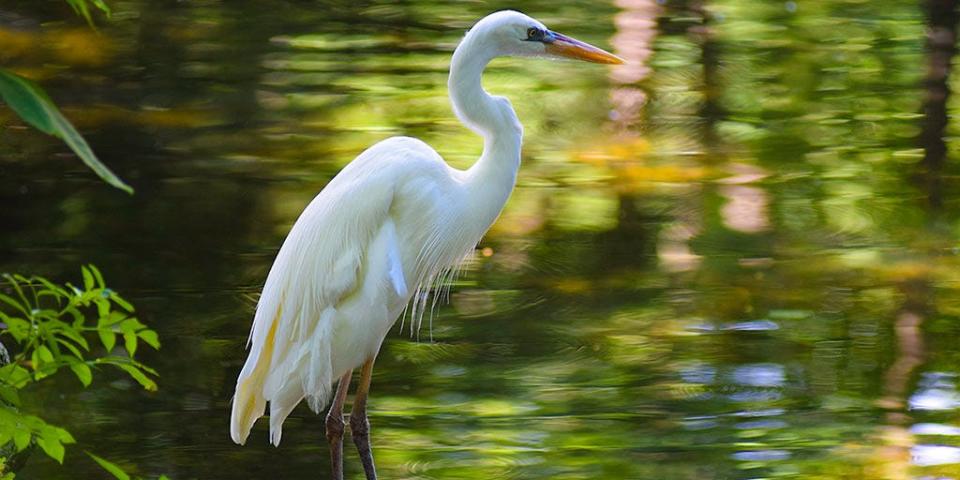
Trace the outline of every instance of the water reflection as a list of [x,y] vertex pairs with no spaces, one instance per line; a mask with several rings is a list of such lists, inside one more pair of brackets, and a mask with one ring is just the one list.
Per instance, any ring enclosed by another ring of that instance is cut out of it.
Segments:
[[916,423],[909,430],[915,435],[929,435],[956,436],[960,435],[960,428],[953,426],[934,423]]
[[[924,13],[913,3],[618,0],[524,6],[558,30],[614,49],[633,63],[606,72],[565,63],[496,61],[485,80],[486,89],[510,97],[525,125],[524,163],[514,198],[433,320],[433,342],[391,332],[375,373],[371,420],[383,478],[959,478],[956,386],[960,304],[955,175],[956,128],[947,121],[957,99],[932,95],[921,81],[929,72]],[[66,20],[44,2],[18,5],[16,18],[0,13],[0,60],[41,80],[105,161],[136,186],[139,195],[126,199],[98,183],[53,141],[12,125],[0,147],[0,270],[30,271],[66,280],[80,262],[96,262],[162,334],[165,350],[146,360],[161,367],[161,391],[147,395],[118,380],[94,389],[36,393],[35,404],[78,436],[81,448],[104,452],[143,475],[167,474],[174,478],[313,478],[327,467],[321,420],[302,409],[294,413],[281,450],[253,440],[243,449],[228,443],[226,417],[256,292],[284,235],[304,205],[357,151],[390,134],[418,135],[461,168],[476,158],[481,141],[453,120],[445,93],[445,72],[452,47],[470,21],[504,5],[425,2],[363,5],[272,0],[236,4],[123,0],[99,34]],[[66,467],[77,478],[100,478],[97,468],[71,452]],[[33,460],[24,478],[65,478],[59,467]]]
[[747,451],[737,452],[732,455],[734,459],[747,462],[763,462],[785,460],[791,457],[790,452],[779,450],[756,450],[754,451]]
[[909,399],[909,409],[914,410],[952,410],[960,407],[960,395],[956,390],[955,380],[957,374],[938,372],[928,372],[923,374],[916,391]]
[[931,466],[960,463],[960,447],[937,445],[917,445],[911,449],[911,457],[914,464],[920,466]]
[[777,364],[754,364],[737,367],[732,373],[731,378],[733,383],[741,385],[763,387],[775,387],[782,386],[785,381],[785,375],[783,367]]

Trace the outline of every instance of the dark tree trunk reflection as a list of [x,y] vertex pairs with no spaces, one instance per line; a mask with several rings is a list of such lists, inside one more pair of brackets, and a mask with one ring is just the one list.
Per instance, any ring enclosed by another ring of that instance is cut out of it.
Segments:
[[716,123],[725,116],[725,112],[720,102],[722,87],[720,76],[721,47],[716,38],[713,24],[715,20],[707,6],[705,0],[691,2],[689,10],[701,19],[700,24],[692,26],[689,30],[690,34],[700,46],[701,55],[700,62],[702,66],[703,84],[703,100],[698,115],[704,123],[703,129],[704,141],[707,147],[711,148],[717,144],[718,140],[715,127]]
[[[888,412],[884,415],[885,426],[881,434],[885,444],[879,456],[883,478],[910,478],[911,456],[910,450],[914,443],[909,427],[912,422],[907,406],[911,382],[927,357],[922,325],[934,312],[936,303],[933,297],[933,281],[928,271],[914,276],[908,275],[898,281],[896,286],[903,299],[893,326],[896,343],[896,357],[884,376],[883,395],[877,404]],[[956,50],[958,16],[956,0],[928,0],[925,5],[927,17],[927,32],[926,45],[928,60],[924,84],[926,94],[923,107],[922,133],[919,140],[924,152],[922,164],[921,186],[926,192],[929,218],[934,220],[943,207],[943,189],[942,178],[947,158],[947,147],[944,137],[948,123],[949,75]],[[925,260],[931,266],[937,261],[935,252],[928,251]],[[936,236],[938,232],[930,231],[930,236]],[[936,226],[928,221],[927,226]]]
[[950,94],[948,82],[953,58],[956,53],[958,14],[956,0],[928,0],[925,6],[927,15],[927,34],[926,47],[928,51],[928,65],[924,83],[926,91],[926,96],[923,108],[924,120],[920,141],[925,151],[923,162],[923,181],[927,192],[929,204],[936,209],[942,206],[942,174],[946,160],[947,149],[944,135],[948,120],[947,104]]

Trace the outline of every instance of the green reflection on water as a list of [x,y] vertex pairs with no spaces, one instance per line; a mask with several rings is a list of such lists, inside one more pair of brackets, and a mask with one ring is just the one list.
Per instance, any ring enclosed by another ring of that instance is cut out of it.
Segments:
[[[398,328],[389,336],[375,372],[371,417],[378,465],[383,478],[866,478],[957,477],[960,473],[957,432],[958,315],[956,161],[941,162],[932,181],[919,164],[936,145],[917,141],[930,121],[923,109],[929,57],[924,50],[925,14],[915,5],[836,0],[817,2],[632,2],[531,2],[522,7],[557,30],[612,48],[633,62],[620,71],[541,61],[497,60],[484,80],[489,91],[510,97],[525,126],[525,150],[518,188],[478,255],[418,341]],[[291,417],[281,449],[267,447],[265,425],[257,425],[247,447],[233,446],[227,436],[228,408],[257,291],[289,226],[316,191],[363,148],[389,135],[420,136],[460,168],[472,162],[483,145],[449,113],[445,70],[453,46],[472,21],[504,4],[292,2],[153,2],[113,2],[115,16],[94,42],[82,21],[64,23],[52,2],[36,2],[0,16],[1,62],[40,80],[103,158],[138,190],[128,199],[102,186],[45,137],[15,128],[4,130],[0,159],[1,268],[64,277],[80,262],[96,262],[132,299],[165,340],[164,354],[144,360],[161,368],[160,392],[146,395],[119,378],[107,389],[43,394],[34,399],[47,415],[132,469],[179,478],[322,478],[328,468],[321,420],[302,408]],[[75,456],[66,460],[72,476],[96,476],[96,467]],[[61,471],[33,461],[24,478],[57,478]],[[956,126],[947,125],[946,151],[956,151]],[[363,476],[351,451],[346,465],[352,479]]]

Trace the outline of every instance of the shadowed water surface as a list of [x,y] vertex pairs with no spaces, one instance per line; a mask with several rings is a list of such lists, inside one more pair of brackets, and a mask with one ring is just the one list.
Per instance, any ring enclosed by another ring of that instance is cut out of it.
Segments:
[[[611,2],[522,2],[522,9],[557,30],[614,50],[631,63],[618,67],[512,59],[494,61],[484,80],[487,90],[510,97],[526,129],[523,163],[517,190],[470,265],[418,335],[393,329],[378,360],[371,399],[374,451],[382,478],[574,479],[953,478],[960,476],[960,290],[955,127],[944,122],[958,106],[937,91],[938,57],[925,49],[927,17],[917,5],[835,0],[819,2],[620,0]],[[268,447],[266,421],[257,424],[245,448],[229,442],[229,404],[260,285],[287,230],[314,194],[363,148],[387,136],[405,134],[425,139],[457,167],[469,166],[483,145],[450,114],[445,85],[449,56],[464,30],[477,18],[512,3],[253,1],[233,2],[110,1],[116,14],[93,32],[55,0],[0,6],[0,62],[42,83],[107,164],[137,189],[130,197],[99,182],[60,143],[22,126],[7,109],[0,110],[0,269],[75,281],[80,263],[94,262],[161,335],[162,351],[137,353],[161,372],[159,392],[149,393],[108,371],[88,390],[64,375],[57,391],[38,391],[29,402],[50,421],[67,427],[79,440],[61,469],[37,455],[21,473],[23,478],[108,478],[80,452],[92,450],[140,474],[181,479],[326,478],[328,466],[322,419],[300,406],[286,423],[282,448]],[[347,449],[348,477],[363,478],[355,452]]]

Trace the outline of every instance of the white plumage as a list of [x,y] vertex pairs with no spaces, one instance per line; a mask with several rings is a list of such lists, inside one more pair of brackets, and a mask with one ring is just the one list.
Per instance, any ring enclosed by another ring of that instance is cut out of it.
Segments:
[[[375,144],[344,168],[308,205],[289,232],[270,271],[257,307],[250,339],[251,350],[237,382],[230,432],[234,442],[244,443],[254,422],[270,404],[270,436],[272,444],[280,444],[283,421],[303,398],[316,413],[328,403],[333,382],[375,356],[387,331],[409,305],[413,328],[418,328],[432,283],[469,254],[499,214],[514,185],[520,161],[522,128],[508,100],[488,95],[481,86],[481,73],[489,61],[499,55],[540,56],[560,55],[614,64],[614,56],[550,31],[539,22],[518,12],[504,11],[485,17],[466,35],[454,54],[448,83],[454,110],[463,123],[485,138],[483,156],[468,170],[457,170],[447,165],[437,152],[423,142],[409,137],[393,137]],[[550,37],[532,39],[533,31]]]
[[467,174],[450,169],[430,147],[416,139],[396,136],[374,145],[351,163],[311,202],[294,225],[272,267],[257,307],[251,339],[251,352],[238,381],[231,434],[234,440],[242,444],[253,422],[262,413],[266,401],[271,402],[271,442],[279,444],[283,420],[304,397],[317,413],[328,403],[332,382],[376,353],[383,338],[414,292],[424,293],[438,273],[469,253],[486,228],[453,229],[446,216],[463,214],[458,203],[466,195],[466,183],[452,180]]

